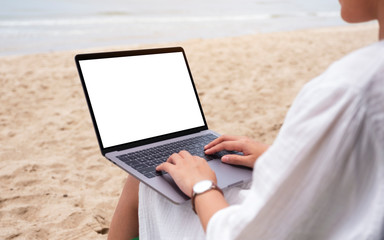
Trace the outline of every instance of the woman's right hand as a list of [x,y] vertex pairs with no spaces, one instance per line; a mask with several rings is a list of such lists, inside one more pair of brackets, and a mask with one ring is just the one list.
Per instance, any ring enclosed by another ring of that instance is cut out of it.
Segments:
[[265,144],[255,141],[247,137],[241,136],[232,136],[222,135],[204,147],[206,155],[214,154],[221,151],[225,150],[230,151],[235,151],[242,152],[243,155],[230,154],[222,156],[222,162],[230,164],[246,166],[247,167],[253,168],[255,162],[258,158],[261,155],[267,150],[269,146]]

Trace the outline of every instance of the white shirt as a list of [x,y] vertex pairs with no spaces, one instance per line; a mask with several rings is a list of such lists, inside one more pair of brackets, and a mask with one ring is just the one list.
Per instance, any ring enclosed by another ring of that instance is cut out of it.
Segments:
[[210,219],[205,236],[197,216],[192,212],[190,204],[174,205],[141,183],[139,193],[139,215],[140,239],[238,239],[299,239],[384,239],[384,40],[357,51],[335,63],[323,74],[306,85],[297,97],[287,115],[282,128],[274,143],[255,163],[251,188],[247,190],[234,188],[224,193],[231,206],[218,212]]
[[256,161],[254,168],[252,186],[245,200],[241,204],[229,207],[215,214],[210,220],[207,231],[207,239],[360,239],[384,239],[384,43],[383,41],[354,52],[332,65],[325,73],[308,83],[299,94],[287,115],[281,131],[270,149]]

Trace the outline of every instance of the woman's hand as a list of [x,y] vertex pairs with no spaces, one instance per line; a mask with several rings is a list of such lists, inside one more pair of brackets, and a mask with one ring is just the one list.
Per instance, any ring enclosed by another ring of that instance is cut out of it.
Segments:
[[169,173],[175,182],[178,186],[187,196],[191,197],[192,191],[194,184],[200,181],[205,180],[210,180],[215,183],[217,183],[216,175],[209,165],[205,159],[196,156],[192,156],[189,152],[185,151],[181,151],[170,156],[167,161],[157,166],[156,171],[165,171]]
[[239,136],[229,136],[223,135],[206,145],[204,149],[206,154],[214,154],[222,150],[243,152],[243,156],[239,155],[233,154],[226,155],[221,158],[222,162],[230,164],[246,166],[247,167],[253,168],[254,164],[258,157],[264,153],[268,149],[268,145],[255,141],[247,137]]

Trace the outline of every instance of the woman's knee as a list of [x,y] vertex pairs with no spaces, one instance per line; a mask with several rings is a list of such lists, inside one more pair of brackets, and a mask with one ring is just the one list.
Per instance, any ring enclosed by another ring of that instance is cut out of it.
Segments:
[[122,194],[126,200],[127,201],[133,205],[134,205],[137,207],[138,207],[139,189],[139,180],[138,180],[134,177],[130,175],[128,175],[125,185],[123,189],[123,193]]

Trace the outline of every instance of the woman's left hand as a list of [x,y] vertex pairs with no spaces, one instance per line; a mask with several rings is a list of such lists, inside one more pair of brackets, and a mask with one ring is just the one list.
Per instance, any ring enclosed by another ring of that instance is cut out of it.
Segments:
[[185,151],[181,151],[170,156],[167,161],[157,166],[156,171],[165,171],[169,173],[175,182],[178,186],[187,196],[191,197],[192,193],[193,186],[198,182],[204,180],[210,180],[216,184],[217,184],[216,176],[214,172],[210,167],[206,160],[197,156],[192,156],[189,152]]

